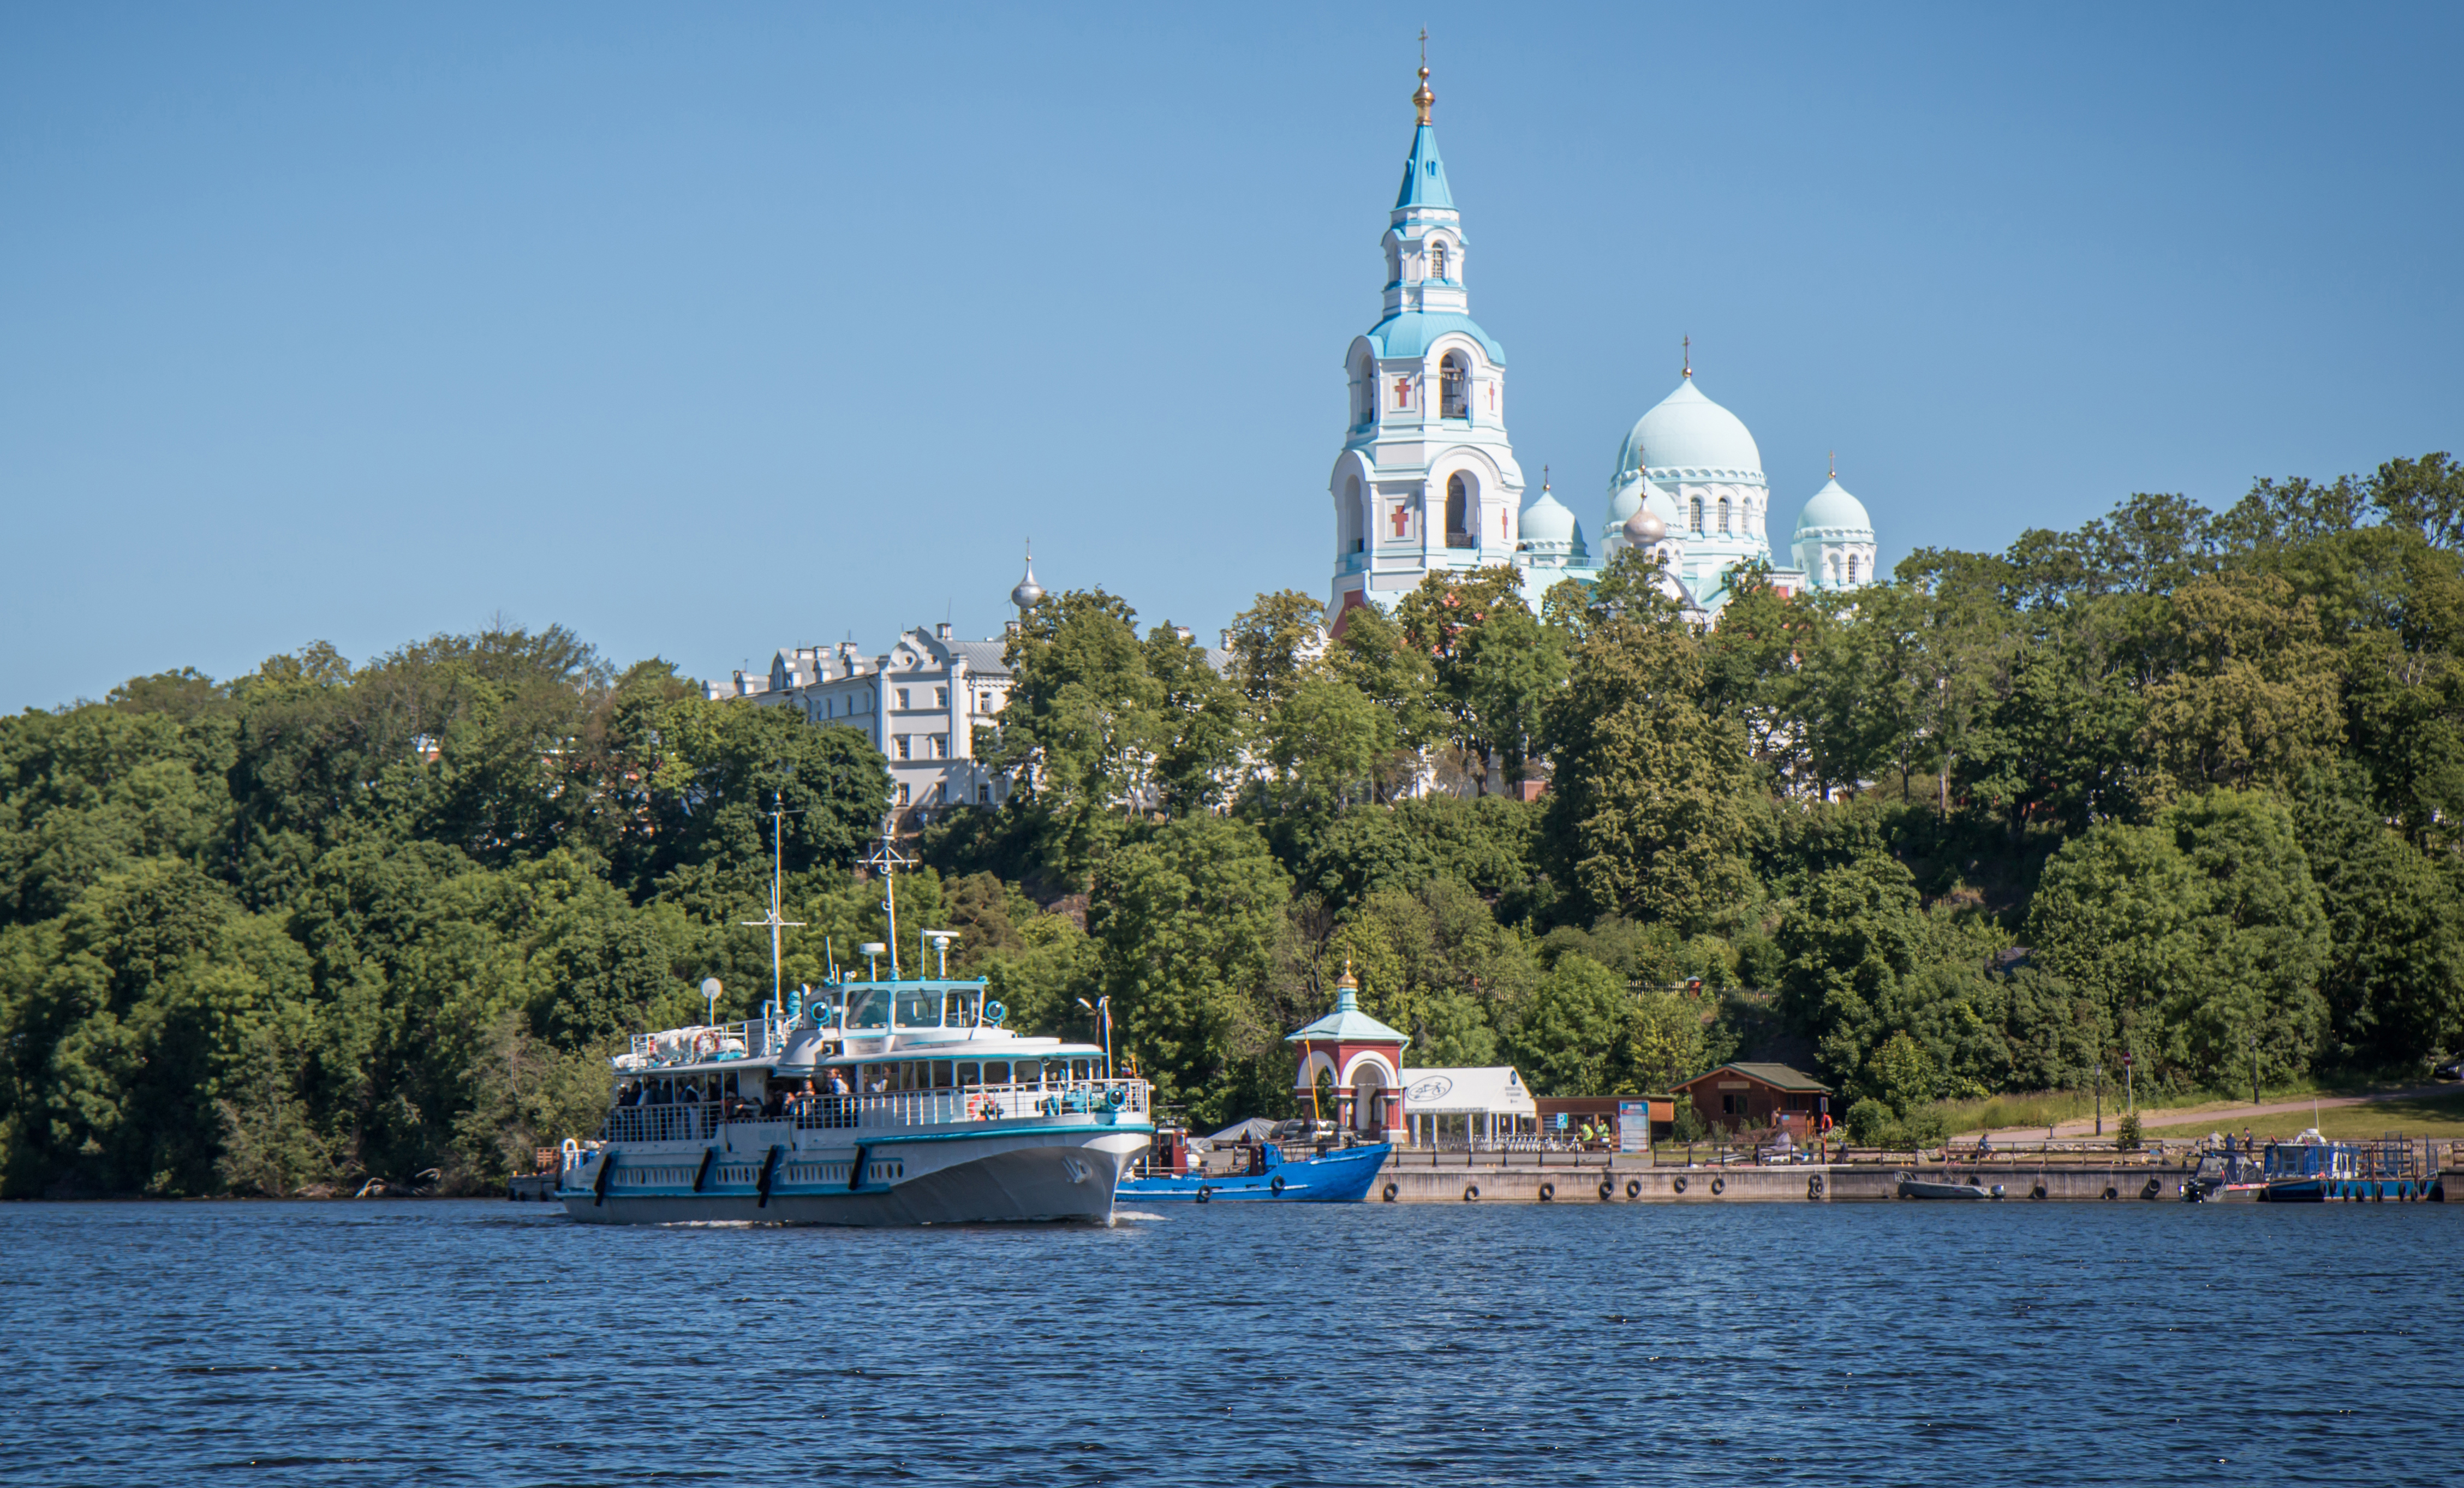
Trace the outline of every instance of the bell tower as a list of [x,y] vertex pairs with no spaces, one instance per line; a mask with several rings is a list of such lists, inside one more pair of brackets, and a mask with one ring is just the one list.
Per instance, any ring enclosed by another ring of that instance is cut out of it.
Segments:
[[1524,484],[1505,426],[1505,352],[1469,316],[1466,281],[1467,242],[1431,122],[1434,98],[1424,59],[1413,99],[1417,123],[1383,244],[1386,272],[1381,320],[1353,342],[1344,361],[1349,387],[1349,427],[1330,482],[1336,540],[1329,615],[1368,602],[1390,607],[1428,573],[1513,562]]

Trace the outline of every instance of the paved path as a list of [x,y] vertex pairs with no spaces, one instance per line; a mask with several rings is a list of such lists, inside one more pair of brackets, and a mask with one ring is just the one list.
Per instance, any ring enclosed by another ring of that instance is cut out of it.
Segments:
[[[2309,1098],[2258,1105],[2218,1105],[2193,1108],[2142,1110],[2142,1128],[2204,1127],[2211,1130],[2235,1129],[2255,1117],[2310,1113],[2314,1108],[2322,1109],[2455,1093],[2458,1087],[2453,1084],[2431,1084],[2357,1096]],[[2096,1122],[2093,1116],[2057,1124],[2054,1139],[2094,1135]],[[2041,1134],[2042,1127],[2002,1128],[1991,1133],[1996,1137],[2026,1138]],[[2106,1135],[2110,1136],[2118,1126],[2121,1109],[2118,1104],[2105,1113]]]

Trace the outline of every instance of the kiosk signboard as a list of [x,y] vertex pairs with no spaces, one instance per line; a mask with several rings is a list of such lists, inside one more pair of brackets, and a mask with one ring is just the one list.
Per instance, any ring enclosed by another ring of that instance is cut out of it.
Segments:
[[1617,1105],[1618,1150],[1622,1153],[1640,1153],[1650,1151],[1650,1104],[1645,1100],[1620,1101]]

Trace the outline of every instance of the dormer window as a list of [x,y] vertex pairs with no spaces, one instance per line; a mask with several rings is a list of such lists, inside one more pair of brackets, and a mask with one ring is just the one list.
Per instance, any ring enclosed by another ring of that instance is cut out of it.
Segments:
[[1461,352],[1450,352],[1441,361],[1441,418],[1468,418],[1468,365]]
[[1441,240],[1432,244],[1430,254],[1430,277],[1440,280],[1448,279],[1449,262],[1448,246]]

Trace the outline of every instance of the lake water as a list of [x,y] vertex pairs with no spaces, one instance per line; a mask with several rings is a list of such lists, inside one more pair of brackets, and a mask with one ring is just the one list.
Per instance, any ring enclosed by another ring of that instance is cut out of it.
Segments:
[[2464,1478],[2453,1432],[2464,1206],[1917,1205],[1212,1207],[1093,1227],[899,1231],[577,1227],[552,1207],[488,1202],[383,1202],[0,1205],[0,1355],[11,1409],[0,1433],[0,1480],[69,1484],[385,1482],[523,1484],[955,1482],[1005,1483],[2451,1483]]

